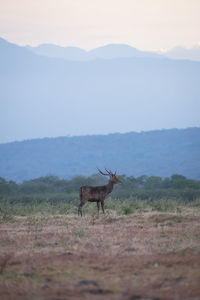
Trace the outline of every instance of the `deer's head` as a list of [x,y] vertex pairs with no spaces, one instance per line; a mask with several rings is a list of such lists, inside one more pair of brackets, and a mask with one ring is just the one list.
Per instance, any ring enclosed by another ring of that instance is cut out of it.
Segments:
[[105,175],[103,176],[108,176],[110,177],[110,181],[114,184],[118,184],[122,182],[119,180],[117,174],[116,176],[116,172],[114,173],[113,173],[110,171],[109,171],[105,168],[106,173],[104,173],[99,169],[97,168],[100,174]]

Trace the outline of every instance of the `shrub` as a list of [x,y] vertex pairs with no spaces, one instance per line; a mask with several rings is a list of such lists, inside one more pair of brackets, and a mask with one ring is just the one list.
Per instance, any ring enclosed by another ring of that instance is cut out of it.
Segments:
[[176,201],[163,199],[159,199],[161,200],[157,200],[152,203],[152,209],[157,211],[164,212],[171,211],[175,211],[177,206]]

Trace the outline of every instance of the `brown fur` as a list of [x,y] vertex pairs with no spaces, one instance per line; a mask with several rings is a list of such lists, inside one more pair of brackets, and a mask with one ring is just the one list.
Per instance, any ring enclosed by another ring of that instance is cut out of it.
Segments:
[[80,199],[80,203],[78,207],[78,215],[80,214],[82,217],[82,206],[87,202],[96,202],[97,204],[98,213],[99,213],[100,205],[101,202],[101,207],[104,214],[104,201],[107,195],[111,193],[114,187],[114,185],[120,183],[120,181],[117,176],[117,175],[107,171],[107,173],[106,174],[102,172],[99,169],[99,171],[102,175],[106,175],[110,177],[109,181],[107,185],[99,186],[91,187],[93,186],[84,186],[80,187],[79,191]]

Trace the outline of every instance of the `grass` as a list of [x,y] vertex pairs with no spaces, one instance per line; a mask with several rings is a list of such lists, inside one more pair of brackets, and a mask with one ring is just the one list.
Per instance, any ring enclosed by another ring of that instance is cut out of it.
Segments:
[[177,209],[178,205],[180,206],[181,205],[177,203],[177,201],[166,199],[167,200],[160,199],[162,200],[157,200],[152,203],[152,206],[153,210],[158,211],[164,212],[169,211],[173,212],[174,211]]
[[189,206],[194,207],[200,207],[200,198],[198,199],[196,199],[189,204]]
[[55,204],[47,202],[27,205],[18,204],[0,203],[0,299],[8,300],[17,299],[70,299],[126,299],[198,299],[200,292],[199,284],[200,276],[200,210],[199,199],[186,205],[176,201],[165,199],[150,201],[143,201],[133,198],[121,200],[109,198],[105,200],[105,214],[97,215],[96,203],[87,203],[83,208],[83,218],[77,216],[77,203],[70,203],[60,202]]
[[[57,215],[76,214],[79,200],[73,202],[69,202],[61,201],[56,204],[48,201],[44,201],[41,203],[29,203],[25,204],[19,203],[11,204],[8,202],[0,202],[0,222],[13,222],[15,216],[27,216],[41,214],[45,215],[46,214]],[[181,213],[181,206],[194,207],[200,207],[200,199],[184,204],[177,200],[163,199],[151,201],[144,200],[140,200],[136,198],[123,199],[125,200],[108,198],[105,202],[105,210],[110,211],[110,210],[114,211],[119,215],[127,215],[131,214],[135,212],[146,212],[150,210],[162,212],[177,212]],[[86,203],[83,207],[83,214],[95,215],[97,211],[96,204]]]

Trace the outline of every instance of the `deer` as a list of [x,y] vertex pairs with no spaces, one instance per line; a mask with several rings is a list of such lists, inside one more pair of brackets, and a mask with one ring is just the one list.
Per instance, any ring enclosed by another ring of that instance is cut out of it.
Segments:
[[104,175],[105,176],[109,176],[109,180],[108,184],[101,186],[81,186],[79,190],[80,199],[80,203],[78,207],[78,215],[81,215],[82,218],[82,209],[83,205],[87,202],[96,202],[97,204],[98,216],[99,214],[100,206],[100,202],[101,204],[102,212],[105,213],[104,210],[104,201],[107,196],[111,193],[113,189],[115,184],[117,184],[121,183],[116,174],[116,173],[117,172],[113,173],[105,168],[106,173],[104,173],[99,169],[97,168],[100,174]]

